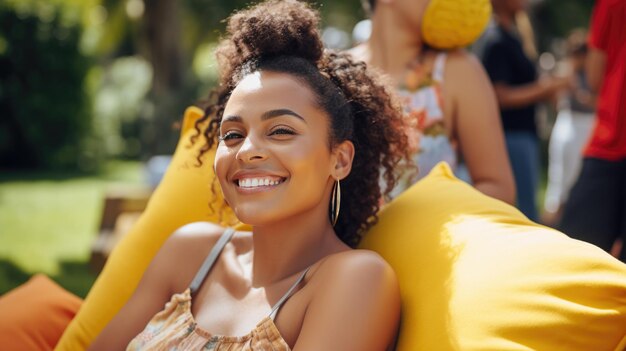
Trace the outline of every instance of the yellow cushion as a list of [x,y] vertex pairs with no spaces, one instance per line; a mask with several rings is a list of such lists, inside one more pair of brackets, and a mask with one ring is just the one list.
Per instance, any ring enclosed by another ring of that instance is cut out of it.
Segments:
[[400,282],[403,301],[403,317],[398,349],[403,351],[416,350],[623,350],[626,346],[626,266],[595,246],[571,239],[559,232],[533,223],[511,206],[482,194],[455,178],[446,164],[440,164],[426,177],[392,202],[380,213],[380,221],[367,235],[362,246],[379,252],[394,267]]
[[[533,224],[512,207],[482,195],[454,177],[446,166],[440,165],[432,173],[391,203],[382,213],[380,221],[366,237],[363,246],[380,252],[394,267],[400,279],[403,297],[403,321],[398,350],[614,350],[620,342],[626,347],[626,266],[594,247],[568,238],[561,233]],[[72,323],[57,346],[57,350],[80,350],[89,344],[128,299],[148,264],[167,237],[177,228],[187,223],[201,220],[217,222],[219,218],[207,209],[212,197],[210,186],[213,176],[211,155],[206,155],[203,168],[195,168],[197,147],[188,148],[190,136],[194,133],[193,122],[203,115],[197,107],[186,110],[180,142],[167,172],[138,223],[118,245]],[[225,220],[232,220],[232,214],[227,213]],[[217,198],[215,207],[219,207],[222,200]]]
[[422,34],[424,41],[433,47],[440,49],[452,49],[466,47],[475,41],[482,33],[488,24],[491,14],[492,9],[490,0],[430,0],[422,19]]
[[[191,107],[185,111],[180,140],[170,165],[161,183],[152,196],[146,209],[135,225],[115,248],[77,315],[68,327],[57,345],[56,350],[80,350],[86,348],[128,299],[136,287],[143,273],[158,250],[171,233],[185,224],[197,221],[220,222],[219,212],[209,210],[209,202],[212,201],[216,210],[220,208],[222,201],[219,185],[215,184],[219,196],[213,200],[211,185],[213,177],[213,153],[209,152],[203,156],[203,167],[196,167],[197,163],[196,156],[202,143],[198,142],[191,148],[190,137],[195,134],[194,123],[204,114],[199,108]],[[225,211],[222,223],[232,221],[232,213]]]

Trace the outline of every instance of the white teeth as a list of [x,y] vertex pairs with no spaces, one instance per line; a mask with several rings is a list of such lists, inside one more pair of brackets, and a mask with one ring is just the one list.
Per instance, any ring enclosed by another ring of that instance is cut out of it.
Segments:
[[248,188],[266,186],[272,186],[277,185],[282,182],[280,181],[282,180],[276,180],[268,178],[246,178],[242,179],[238,179],[238,186],[244,188]]

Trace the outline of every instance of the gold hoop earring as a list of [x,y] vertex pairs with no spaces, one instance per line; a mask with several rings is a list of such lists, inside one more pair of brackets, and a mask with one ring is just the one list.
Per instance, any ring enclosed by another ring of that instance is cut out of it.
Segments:
[[340,208],[341,196],[340,181],[337,179],[334,185],[331,197],[330,212],[331,222],[333,227],[337,224]]

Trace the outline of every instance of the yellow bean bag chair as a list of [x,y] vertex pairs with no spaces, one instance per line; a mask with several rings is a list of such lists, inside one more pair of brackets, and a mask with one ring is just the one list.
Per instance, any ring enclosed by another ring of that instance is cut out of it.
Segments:
[[597,247],[568,237],[561,232],[533,223],[514,207],[484,195],[454,177],[449,167],[442,162],[426,177],[397,198],[380,213],[380,221],[366,236],[361,246],[379,252],[393,267],[399,279],[403,304],[403,315],[398,350],[499,350],[593,351],[626,349],[626,266]]
[[[626,266],[594,246],[570,239],[559,232],[534,224],[512,207],[483,195],[454,177],[446,165],[442,165],[382,210],[379,221],[366,236],[362,246],[379,252],[392,264],[399,278],[403,302],[403,316],[398,345],[399,351],[492,350],[623,350],[626,346]],[[212,178],[211,156],[206,156],[204,168],[195,167],[196,148],[188,148],[193,124],[203,113],[197,108],[189,108],[185,114],[181,140],[168,170],[142,217],[114,251],[79,312],[57,345],[57,350],[80,350],[87,346],[128,299],[148,264],[166,238],[177,228],[189,222],[201,220],[218,221],[218,217],[207,208],[212,196],[210,189]],[[233,220],[227,212],[225,220]]]

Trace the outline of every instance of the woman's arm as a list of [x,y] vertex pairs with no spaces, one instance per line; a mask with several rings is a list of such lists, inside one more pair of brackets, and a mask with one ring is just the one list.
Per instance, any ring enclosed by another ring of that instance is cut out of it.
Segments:
[[580,104],[590,109],[595,109],[597,105],[597,96],[589,89],[583,89],[577,86],[572,92],[572,97]]
[[601,86],[604,75],[606,68],[606,56],[605,52],[592,46],[589,49],[585,65],[585,67],[588,83],[590,87],[593,92],[598,92]]
[[[498,105],[503,108],[515,108],[528,106],[553,97],[558,91],[566,88],[572,84],[572,77],[546,77],[524,85],[519,85],[513,86],[509,84],[514,78],[516,69],[511,62],[518,54],[511,50],[510,46],[502,41],[497,40],[487,44],[483,57],[483,64],[494,87]],[[459,79],[453,76],[454,80]]]
[[318,280],[313,297],[307,309],[299,336],[294,346],[293,351],[377,351],[386,350],[393,342],[397,331],[400,314],[400,299],[398,283],[391,267],[379,256],[375,253],[363,250],[354,250],[329,257],[315,273],[313,279]]
[[515,203],[515,185],[505,145],[502,126],[495,96],[488,77],[479,61],[472,55],[463,51],[450,53],[446,67],[446,76],[444,82],[444,93],[452,98],[446,100],[452,102],[453,130],[452,137],[458,141],[460,150],[467,165],[475,188],[485,194],[511,204]]
[[571,77],[550,77],[552,76],[539,79],[534,82],[519,86],[512,86],[499,82],[494,83],[495,95],[500,106],[504,108],[515,108],[522,107],[537,103],[548,99],[554,96],[558,92],[567,88],[571,83]]
[[[223,231],[221,227],[208,223],[194,223],[178,229],[163,245],[145,272],[134,293],[118,313],[107,325],[90,346],[88,350],[125,350],[129,342],[142,331],[153,316],[164,308],[165,303],[171,298],[172,294],[182,292],[192,279],[196,269],[200,266],[208,248],[212,247]],[[206,241],[207,236],[211,242]]]

